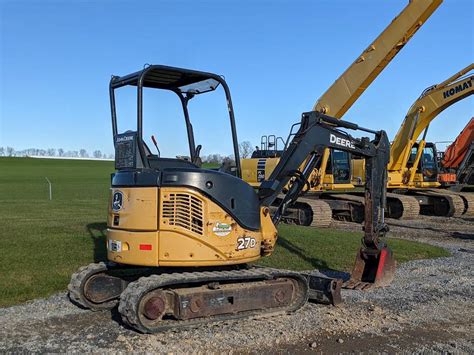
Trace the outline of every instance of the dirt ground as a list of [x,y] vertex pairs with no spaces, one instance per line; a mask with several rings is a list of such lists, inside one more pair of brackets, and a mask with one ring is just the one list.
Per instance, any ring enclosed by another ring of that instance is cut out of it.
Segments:
[[[389,237],[394,237],[418,240],[445,247],[452,253],[451,257],[429,260],[421,260],[405,263],[398,268],[393,284],[386,288],[369,291],[343,290],[344,303],[337,307],[309,304],[299,311],[293,314],[216,323],[194,329],[149,335],[140,334],[123,326],[116,311],[93,312],[79,309],[68,301],[64,292],[45,299],[35,300],[22,305],[0,309],[0,351],[64,352],[103,351],[128,351],[176,353],[189,352],[205,353],[209,351],[235,353],[356,352],[414,352],[473,353],[474,316],[473,303],[474,269],[473,257],[474,249],[474,220],[464,219],[423,217],[416,221],[404,221],[388,220],[391,230]],[[334,221],[333,228],[354,229],[354,224]]]

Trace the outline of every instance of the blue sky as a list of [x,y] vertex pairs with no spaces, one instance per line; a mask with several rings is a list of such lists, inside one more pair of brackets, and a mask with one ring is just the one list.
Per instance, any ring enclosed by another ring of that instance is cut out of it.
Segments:
[[[136,1],[0,1],[1,47],[1,77],[0,146],[50,148],[101,150],[108,153],[113,151],[108,94],[108,85],[111,74],[122,75],[141,69],[145,63],[164,64],[214,72],[225,76],[232,92],[240,141],[248,140],[257,145],[262,134],[273,133],[286,136],[291,124],[299,119],[301,112],[310,110],[317,99],[407,4],[409,0],[369,1]],[[443,80],[473,61],[473,0],[446,0],[346,114],[344,118],[375,129],[385,129],[392,139],[411,104],[426,87]],[[175,109],[177,103],[172,96],[147,94],[145,105],[147,135],[156,134],[162,152],[170,155],[187,153],[183,121]],[[213,96],[196,98],[191,112],[198,143],[203,145],[203,154],[216,153],[231,154],[228,124],[222,92]],[[446,109],[430,127],[429,139],[436,142],[454,139],[474,113],[472,97]],[[121,118],[135,114],[125,103]]]

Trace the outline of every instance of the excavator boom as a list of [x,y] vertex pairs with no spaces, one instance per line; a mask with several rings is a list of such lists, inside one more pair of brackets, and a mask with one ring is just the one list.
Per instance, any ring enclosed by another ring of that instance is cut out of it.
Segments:
[[[368,87],[440,5],[443,0],[417,0],[408,2],[407,6],[400,12],[377,38],[370,44],[342,74],[322,95],[313,106],[313,110],[340,119]],[[329,199],[308,198],[299,200],[292,212],[285,216],[286,220],[291,223],[323,227],[327,227],[333,215],[337,214],[337,218],[341,218],[359,221],[363,215],[360,208],[363,204],[363,199],[352,197],[349,202],[341,193],[336,201],[326,194]],[[351,173],[349,155],[343,153],[336,159],[334,154],[330,154],[330,149],[325,149],[321,158],[314,167],[310,178],[309,191],[318,194],[325,191],[350,189],[354,187],[350,177]],[[257,189],[263,180],[269,179],[271,173],[278,163],[279,155],[271,155],[261,151],[250,159],[242,159],[242,178]],[[416,201],[406,197],[402,203],[396,198],[397,206],[396,211],[406,210],[406,205],[417,205]],[[418,213],[403,213],[407,216]]]
[[357,58],[354,62],[315,103],[313,110],[330,115],[337,118],[341,118],[344,114],[361,95],[425,22],[438,7],[442,2],[442,0],[417,0],[415,1],[410,1],[402,11],[390,24]]
[[[392,21],[385,29],[357,58],[345,71],[326,91],[317,101],[313,107],[313,110],[338,118],[342,117],[345,113],[362,94],[432,14],[441,4],[443,0],[419,0],[415,1],[409,1],[408,5]],[[326,170],[329,158],[329,149],[326,149],[320,165],[317,179],[321,182],[313,185],[313,190],[318,191],[322,189],[322,184],[326,178]],[[326,188],[333,189],[330,184]]]

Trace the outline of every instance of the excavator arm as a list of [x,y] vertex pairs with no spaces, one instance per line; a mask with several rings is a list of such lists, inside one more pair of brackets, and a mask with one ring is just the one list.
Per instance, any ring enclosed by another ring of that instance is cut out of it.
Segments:
[[[382,33],[372,42],[314,104],[313,111],[317,111],[340,119],[370,85],[381,72],[399,52],[417,31],[440,5],[443,0],[416,0],[409,2],[399,15],[395,17]],[[329,157],[329,149],[326,149],[322,158],[319,171],[319,182],[324,181]],[[320,186],[313,187],[319,191]]]
[[[394,186],[401,185],[409,185],[413,180],[416,169],[425,145],[425,139],[430,123],[444,110],[455,103],[473,94],[474,90],[473,84],[474,74],[470,73],[474,68],[474,64],[471,64],[441,83],[427,88],[413,104],[409,110],[392,144],[389,164],[388,168],[390,176],[389,184]],[[407,165],[412,149],[418,138],[423,132],[423,135],[418,147],[417,155],[414,160],[413,166],[409,174]]]
[[[350,281],[347,285],[352,288],[364,288],[369,285],[386,285],[390,283],[393,277],[395,264],[391,256],[391,252],[380,239],[388,229],[383,220],[386,197],[386,168],[389,158],[390,144],[385,131],[375,131],[313,111],[303,114],[299,129],[284,152],[279,162],[268,180],[263,181],[258,192],[259,198],[262,206],[270,206],[291,180],[290,188],[280,203],[276,212],[273,216],[273,224],[277,224],[288,206],[295,202],[307,183],[308,178],[317,162],[322,156],[324,149],[331,148],[351,152],[366,158],[365,215],[363,245],[356,259],[356,263]],[[366,131],[375,135],[375,139],[371,141],[367,138],[354,138],[338,128]]]
[[[344,72],[322,95],[314,105],[312,110],[340,119],[398,53],[440,5],[443,0],[411,0],[403,10],[392,21],[385,29],[357,58]],[[314,173],[318,182],[311,189],[318,191],[322,189],[329,157],[329,149],[326,149]],[[243,174],[244,178],[255,186],[259,186],[260,181],[258,172],[253,174]],[[248,160],[243,162],[245,171],[254,171],[258,164]],[[273,162],[264,169],[263,174],[274,166]]]

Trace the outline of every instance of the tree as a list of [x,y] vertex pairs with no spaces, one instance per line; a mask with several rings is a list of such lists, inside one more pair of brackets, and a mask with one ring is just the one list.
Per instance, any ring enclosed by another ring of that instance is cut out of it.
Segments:
[[5,152],[5,149],[2,147],[0,147],[0,156],[4,156]]
[[52,148],[49,148],[47,152],[47,155],[51,157],[57,156],[56,155],[56,149]]
[[64,150],[61,148],[59,148],[58,151],[58,155],[59,157],[63,157],[64,155]]
[[80,149],[79,154],[81,158],[87,158],[88,156],[88,154],[86,150],[84,149]]
[[249,158],[253,150],[251,142],[247,141],[242,141],[244,142],[239,143],[239,149],[240,157],[243,158]]
[[102,158],[102,154],[100,150],[97,150],[93,152],[94,159],[95,158],[99,159]]
[[7,156],[12,157],[14,154],[14,149],[11,147],[7,147]]

